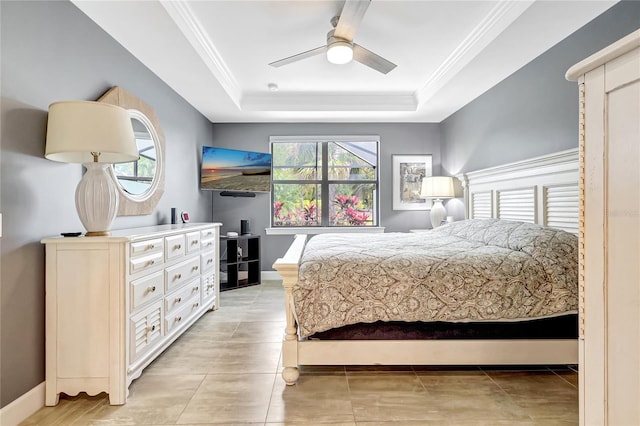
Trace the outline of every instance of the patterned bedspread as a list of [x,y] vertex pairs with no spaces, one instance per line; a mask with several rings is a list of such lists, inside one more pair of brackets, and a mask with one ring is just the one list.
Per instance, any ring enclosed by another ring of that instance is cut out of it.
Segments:
[[312,237],[307,244],[301,260],[298,285],[293,289],[294,308],[301,336],[306,337],[314,333],[355,323],[381,321],[512,321],[556,316],[576,312],[578,304],[578,244],[576,236],[560,230],[527,223],[488,219],[455,222],[424,233],[340,234],[323,234]]

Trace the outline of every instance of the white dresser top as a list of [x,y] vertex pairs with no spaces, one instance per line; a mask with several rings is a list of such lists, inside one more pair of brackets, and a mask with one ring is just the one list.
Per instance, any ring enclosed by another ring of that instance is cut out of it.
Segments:
[[76,237],[64,237],[60,236],[45,238],[40,241],[44,244],[53,243],[58,244],[83,242],[84,243],[95,243],[121,241],[134,241],[151,237],[162,237],[183,232],[194,231],[214,227],[221,227],[221,223],[183,223],[179,224],[169,224],[150,226],[146,227],[112,230],[110,236],[85,237],[84,235]]

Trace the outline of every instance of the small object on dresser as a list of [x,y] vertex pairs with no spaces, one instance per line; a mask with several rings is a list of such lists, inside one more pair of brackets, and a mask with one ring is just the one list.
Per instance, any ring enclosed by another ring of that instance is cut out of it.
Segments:
[[238,233],[236,232],[228,232],[227,231],[226,236],[232,238],[238,237]]
[[77,237],[81,235],[81,232],[64,232],[60,234],[64,237]]
[[181,218],[183,223],[188,223],[190,219],[189,217],[189,213],[187,212],[182,212],[181,214]]

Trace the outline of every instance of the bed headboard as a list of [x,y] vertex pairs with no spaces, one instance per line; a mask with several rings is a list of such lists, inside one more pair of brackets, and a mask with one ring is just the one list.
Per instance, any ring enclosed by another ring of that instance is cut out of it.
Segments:
[[579,224],[579,148],[575,148],[522,161],[467,173],[457,176],[461,181],[463,186],[467,218],[498,218],[535,223],[562,229],[577,235]]

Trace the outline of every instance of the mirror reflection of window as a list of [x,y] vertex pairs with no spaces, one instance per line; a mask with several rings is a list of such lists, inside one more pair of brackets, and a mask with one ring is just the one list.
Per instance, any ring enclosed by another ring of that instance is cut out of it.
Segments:
[[156,171],[156,163],[157,159],[156,152],[156,145],[153,140],[151,134],[143,122],[133,117],[132,116],[131,120],[140,157],[138,161],[127,163],[114,164],[114,171],[119,183],[128,194],[135,195],[141,195],[146,193],[151,187]]
[[99,101],[119,106],[129,111],[132,125],[137,141],[137,146],[140,156],[138,161],[126,164],[115,164],[110,167],[110,172],[114,180],[118,183],[119,201],[118,216],[132,216],[152,214],[164,192],[164,171],[165,139],[158,119],[154,109],[142,100],[118,86],[114,86],[98,99]]

